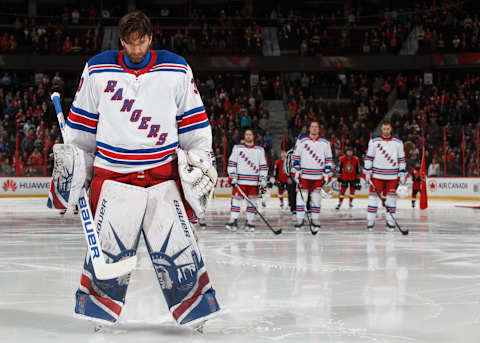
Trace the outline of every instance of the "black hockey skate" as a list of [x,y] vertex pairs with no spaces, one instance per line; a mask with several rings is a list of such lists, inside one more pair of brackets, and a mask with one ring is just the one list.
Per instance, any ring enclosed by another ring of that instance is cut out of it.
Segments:
[[247,222],[245,226],[245,231],[248,232],[254,232],[255,230],[255,225],[251,223],[249,223]]
[[304,223],[303,219],[300,223],[297,222],[294,226],[297,231],[301,231]]
[[236,232],[238,228],[237,219],[236,219],[232,222],[230,222],[226,224],[226,229],[233,232]]
[[371,232],[374,230],[374,223],[368,223],[367,226],[367,230]]
[[335,208],[337,210],[339,210],[341,206],[341,202],[340,204],[339,202]]
[[395,225],[393,224],[389,224],[387,221],[387,225],[386,230],[388,232],[393,232],[395,229]]
[[312,235],[316,235],[320,230],[321,226],[320,224],[312,223],[311,227],[311,231]]

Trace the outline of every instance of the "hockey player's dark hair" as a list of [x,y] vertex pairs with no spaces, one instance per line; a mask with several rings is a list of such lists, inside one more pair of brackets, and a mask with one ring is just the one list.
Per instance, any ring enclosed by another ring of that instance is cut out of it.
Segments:
[[125,42],[129,43],[130,36],[134,33],[138,34],[138,38],[144,37],[145,35],[152,36],[153,28],[150,20],[143,12],[139,11],[135,11],[128,13],[121,18],[118,26],[121,39]]
[[251,128],[246,128],[245,130],[244,128],[243,135],[245,138],[245,133],[248,131],[250,131],[255,138],[256,134],[255,131]]
[[382,127],[384,125],[388,125],[392,126],[392,124],[390,120],[386,119],[381,122]]

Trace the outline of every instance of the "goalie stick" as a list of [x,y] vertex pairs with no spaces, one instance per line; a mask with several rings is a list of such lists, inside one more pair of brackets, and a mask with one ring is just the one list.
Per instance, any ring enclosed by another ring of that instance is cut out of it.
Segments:
[[257,207],[246,195],[241,188],[237,185],[237,188],[239,192],[255,210],[257,213],[269,228],[273,233],[277,235],[282,233],[282,230],[273,228],[269,223],[259,211]]
[[[106,263],[103,252],[100,245],[98,234],[95,227],[94,218],[91,210],[87,193],[84,186],[80,195],[78,202],[80,216],[84,233],[96,278],[102,280],[112,279],[129,273],[135,268],[137,261],[137,256],[135,255],[113,263]],[[61,106],[60,98],[60,94],[56,92],[51,94],[51,99],[54,105],[63,141],[65,142],[66,135],[65,130],[65,121]]]
[[408,235],[409,232],[408,229],[405,230],[401,228],[392,213],[389,212],[384,199],[379,192],[376,187],[370,179],[369,182],[369,183],[372,187],[377,195],[380,199],[386,211],[391,217],[399,231],[404,235]]

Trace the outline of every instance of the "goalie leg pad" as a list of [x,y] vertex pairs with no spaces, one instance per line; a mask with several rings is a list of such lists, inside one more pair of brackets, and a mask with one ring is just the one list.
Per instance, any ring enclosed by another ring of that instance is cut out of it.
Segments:
[[164,296],[171,313],[177,323],[183,325],[208,316],[220,309],[207,273],[206,268],[187,216],[176,184],[171,180],[149,188],[147,208],[144,221],[143,232],[147,248],[157,277]]
[[[96,228],[99,235],[100,245],[102,249],[107,263],[116,262],[124,258],[135,255],[139,240],[143,219],[147,205],[148,191],[144,188],[107,180],[103,184],[96,210],[95,221]],[[97,280],[89,254],[87,253],[85,260],[79,288],[76,294],[76,300],[75,313],[80,316],[84,316],[92,320],[106,321],[114,323],[118,320],[123,306],[131,274],[108,280]]]

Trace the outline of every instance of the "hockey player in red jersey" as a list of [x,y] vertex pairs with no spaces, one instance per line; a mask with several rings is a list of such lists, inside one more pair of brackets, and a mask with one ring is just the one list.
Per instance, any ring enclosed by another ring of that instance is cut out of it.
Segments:
[[414,209],[416,200],[417,194],[420,191],[421,183],[420,164],[417,162],[415,165],[415,167],[410,169],[409,174],[411,177],[413,182],[412,187],[412,193],[411,198],[412,206]]
[[[108,50],[91,58],[84,68],[65,127],[65,142],[54,146],[55,163],[48,206],[58,208],[66,207],[71,208],[78,202],[84,186],[90,186],[90,198],[100,245],[108,265],[136,255],[139,240],[143,236],[160,286],[173,319],[180,325],[200,325],[220,309],[191,225],[196,214],[203,215],[210,194],[216,181],[216,171],[212,164],[210,153],[212,142],[211,128],[190,67],[184,58],[166,50],[151,50],[153,27],[148,17],[139,10],[122,16],[119,25],[120,40],[124,50]],[[98,279],[91,255],[85,258],[79,287],[76,293],[75,315],[82,319],[109,325],[117,323],[123,308],[131,273],[110,279]]]
[[275,183],[278,189],[278,197],[280,200],[280,207],[284,209],[284,191],[287,185],[288,179],[287,174],[286,176],[284,165],[286,156],[286,152],[282,150],[281,154],[281,158],[279,160],[275,161],[274,168],[274,173]]
[[361,174],[360,167],[360,162],[357,156],[353,156],[353,149],[350,147],[346,147],[345,151],[345,155],[340,158],[339,161],[338,168],[337,166],[338,181],[341,185],[341,189],[339,195],[339,202],[335,209],[339,210],[343,202],[344,198],[347,188],[350,188],[350,192],[349,207],[353,207],[353,202],[355,191],[361,189],[360,182],[360,178]]

